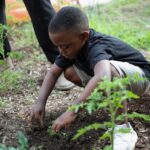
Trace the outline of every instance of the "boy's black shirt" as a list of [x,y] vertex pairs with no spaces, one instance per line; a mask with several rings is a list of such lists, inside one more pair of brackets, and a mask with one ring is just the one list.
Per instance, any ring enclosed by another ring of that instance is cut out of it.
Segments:
[[90,28],[90,32],[89,37],[86,43],[81,50],[80,53],[76,59],[72,60],[67,59],[61,55],[58,55],[55,61],[55,64],[62,68],[65,68],[73,64],[77,66],[80,69],[84,71],[89,75],[92,76],[94,75],[94,71],[93,70],[96,63],[102,60],[113,60],[125,62],[128,62],[134,65],[138,66],[143,69],[143,70],[148,78],[150,79],[150,64],[139,51],[132,47],[126,43],[114,37],[106,35],[101,33],[95,32],[95,30],[91,29]]

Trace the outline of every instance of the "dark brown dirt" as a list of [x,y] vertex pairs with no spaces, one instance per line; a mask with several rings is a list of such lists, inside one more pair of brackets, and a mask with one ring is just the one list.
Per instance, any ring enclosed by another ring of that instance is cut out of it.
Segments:
[[[26,106],[25,102],[18,105],[14,101],[12,107],[5,109],[1,110],[0,117],[1,118],[0,123],[0,142],[13,146],[17,146],[16,133],[20,130],[24,132],[27,137],[29,141],[30,149],[39,150],[41,145],[42,150],[92,150],[93,147],[98,148],[102,148],[109,141],[99,141],[98,139],[100,135],[104,132],[103,130],[91,131],[86,134],[75,141],[72,141],[72,138],[78,129],[85,126],[95,122],[101,122],[107,120],[109,116],[103,112],[97,112],[90,116],[86,112],[82,112],[74,123],[67,129],[63,129],[59,134],[52,136],[49,135],[48,130],[48,126],[50,126],[53,120],[61,114],[69,104],[69,100],[67,99],[63,101],[59,98],[70,95],[75,97],[77,92],[82,91],[78,87],[70,91],[64,92],[60,92],[54,91],[51,97],[50,96],[47,108],[47,114],[45,120],[45,127],[42,129],[40,129],[29,126],[29,124],[19,113],[21,112],[22,108]],[[150,123],[143,121],[139,119],[129,120],[137,133],[139,138],[135,150],[150,150]],[[141,113],[150,114],[150,97],[149,93],[143,96],[139,99],[135,101],[130,103],[130,112],[132,111]],[[59,95],[55,97],[54,95]],[[57,106],[60,105],[60,107]]]

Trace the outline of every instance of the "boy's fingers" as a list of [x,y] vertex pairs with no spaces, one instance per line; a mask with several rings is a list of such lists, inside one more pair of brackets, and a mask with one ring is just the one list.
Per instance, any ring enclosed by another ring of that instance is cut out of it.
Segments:
[[59,132],[60,130],[60,125],[56,125],[55,130],[55,132]]
[[52,125],[52,130],[55,131],[56,126],[55,121]]
[[59,127],[57,127],[58,125],[55,121],[54,124],[52,126],[52,130],[56,132],[58,132],[57,128]]
[[55,132],[59,132],[64,125],[60,123],[54,123],[52,127],[52,128]]

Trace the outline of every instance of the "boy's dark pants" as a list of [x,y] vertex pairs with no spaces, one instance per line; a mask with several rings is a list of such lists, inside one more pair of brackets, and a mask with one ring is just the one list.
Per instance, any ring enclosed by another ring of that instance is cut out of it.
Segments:
[[[5,25],[6,25],[6,21],[5,6],[5,0],[0,0],[0,24]],[[5,37],[6,30],[3,34],[4,42],[4,48],[3,46],[4,50],[4,54],[6,58],[8,53],[9,52],[11,51],[11,49],[7,36]],[[1,55],[0,53],[0,59],[4,58],[3,57],[2,53]]]
[[55,46],[54,46],[49,38],[48,33],[48,26],[50,21],[55,14],[55,12],[52,6],[50,1],[48,0],[23,0],[26,7],[31,18],[32,23],[34,28],[35,33],[39,43],[43,50],[48,60],[52,63],[54,63],[56,57],[59,53]]

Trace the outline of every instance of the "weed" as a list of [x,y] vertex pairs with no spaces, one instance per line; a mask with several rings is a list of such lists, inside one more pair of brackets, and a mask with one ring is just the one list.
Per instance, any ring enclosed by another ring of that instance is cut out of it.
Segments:
[[58,133],[53,131],[52,128],[51,124],[50,126],[49,126],[47,131],[50,137],[54,137],[54,136],[58,135]]
[[46,62],[47,60],[44,54],[38,54],[36,58],[34,59],[38,62]]
[[[12,38],[14,42],[13,41],[14,47],[15,47],[19,49],[29,46],[33,46],[31,50],[33,50],[34,46],[37,47],[38,47],[38,43],[35,36],[32,26],[32,24],[30,23],[26,23],[20,26],[12,26],[11,29],[11,33],[10,37]],[[19,39],[19,43],[18,41]],[[16,41],[18,42],[15,42]]]
[[5,58],[4,51],[4,40],[6,36],[6,32],[5,32],[7,29],[7,27],[1,24],[0,25],[0,56],[1,54],[3,58]]
[[19,144],[19,147],[16,148],[12,147],[8,147],[4,144],[0,144],[0,150],[29,150],[28,141],[24,134],[20,131],[19,131],[17,135]]
[[8,92],[10,90],[15,90],[17,93],[18,88],[19,89],[21,82],[21,81],[23,78],[23,73],[20,71],[4,70],[6,71],[3,71],[0,75],[0,84],[1,82],[0,87],[0,93]]
[[43,150],[44,146],[43,148],[43,145],[39,145],[38,147],[37,145],[37,150]]
[[4,98],[2,97],[0,97],[0,108],[5,108],[7,104]]
[[68,136],[66,132],[61,132],[63,131],[59,132],[55,132],[52,130],[52,126],[51,125],[49,126],[47,131],[50,137],[55,137],[61,135],[59,136],[67,137]]
[[18,134],[18,141],[20,145],[19,148],[19,150],[27,150],[28,148],[28,141],[24,134],[23,133],[19,131]]
[[21,51],[12,51],[9,55],[10,57],[19,61],[23,60],[24,56],[25,58],[25,53]]

